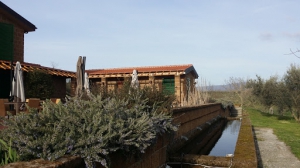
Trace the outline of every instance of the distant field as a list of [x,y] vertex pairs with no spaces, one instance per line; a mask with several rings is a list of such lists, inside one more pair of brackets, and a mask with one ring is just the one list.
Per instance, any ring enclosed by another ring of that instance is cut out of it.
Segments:
[[292,153],[299,159],[300,159],[300,124],[295,121],[293,117],[287,116],[283,116],[273,115],[266,113],[264,113],[252,108],[246,108],[246,113],[248,113],[250,117],[252,125],[255,127],[261,127],[272,128],[274,132],[275,135],[288,146],[292,147],[291,148]]
[[218,99],[226,97],[226,96],[231,93],[224,91],[210,91],[208,92],[211,97],[215,99]]

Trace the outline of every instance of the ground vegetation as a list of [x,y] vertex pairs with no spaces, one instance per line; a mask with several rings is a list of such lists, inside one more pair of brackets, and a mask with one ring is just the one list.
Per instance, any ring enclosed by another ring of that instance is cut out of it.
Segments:
[[12,148],[16,150],[21,160],[30,160],[36,158],[42,158],[48,160],[55,160],[65,155],[75,155],[80,156],[85,160],[87,167],[93,167],[96,162],[101,163],[104,167],[109,167],[111,161],[108,156],[113,152],[120,151],[126,155],[130,155],[144,153],[147,148],[156,142],[158,135],[163,134],[167,132],[171,133],[177,130],[177,124],[173,126],[170,105],[165,102],[173,100],[173,95],[165,95],[154,88],[136,89],[126,86],[122,89],[112,92],[106,93],[106,95],[98,94],[93,94],[89,96],[84,95],[71,98],[67,98],[65,103],[56,104],[47,99],[43,104],[42,110],[38,112],[34,109],[30,109],[29,114],[23,113],[19,114],[9,119],[1,118],[1,124],[7,128],[0,132],[0,138],[6,141],[12,140]]
[[251,122],[254,127],[257,127],[272,128],[275,135],[288,146],[289,146],[293,154],[299,159],[300,159],[300,145],[299,141],[300,137],[299,128],[299,123],[295,121],[295,119],[291,116],[286,116],[271,114],[266,113],[261,111],[254,108],[247,107],[246,109],[246,113],[250,115]]

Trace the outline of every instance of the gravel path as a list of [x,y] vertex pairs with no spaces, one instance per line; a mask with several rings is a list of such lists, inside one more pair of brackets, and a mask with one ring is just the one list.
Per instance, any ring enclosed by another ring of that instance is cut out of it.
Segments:
[[300,161],[291,153],[290,148],[286,146],[284,142],[279,141],[276,136],[276,135],[273,134],[273,130],[268,128],[255,128],[254,130],[256,137],[256,143],[259,168],[300,168]]

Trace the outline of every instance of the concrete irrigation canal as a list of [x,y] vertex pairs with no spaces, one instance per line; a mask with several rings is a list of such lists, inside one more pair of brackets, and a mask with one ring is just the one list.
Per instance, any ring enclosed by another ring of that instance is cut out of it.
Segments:
[[[204,159],[205,157],[209,158],[216,157],[223,162],[229,163],[225,166],[229,167],[232,163],[232,160],[234,156],[235,147],[237,141],[242,120],[241,108],[239,109],[224,109],[223,113],[220,111],[210,110],[206,110],[202,109],[202,111],[207,111],[208,113],[198,117],[202,118],[205,116],[211,116],[211,118],[205,122],[199,125],[193,130],[186,134],[184,134],[188,136],[181,135],[181,140],[177,140],[180,145],[176,146],[176,142],[173,142],[174,149],[171,144],[171,149],[169,149],[169,161],[167,164],[168,166],[173,168],[185,166],[199,166],[211,166],[206,164],[201,163],[197,163],[193,160],[186,160],[191,157]],[[210,114],[212,113],[216,115]]]

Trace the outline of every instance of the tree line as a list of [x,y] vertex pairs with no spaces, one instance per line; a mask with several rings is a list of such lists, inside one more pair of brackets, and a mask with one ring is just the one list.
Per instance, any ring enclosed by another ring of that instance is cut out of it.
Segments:
[[262,107],[264,111],[268,111],[269,113],[273,113],[276,111],[280,116],[286,113],[290,113],[294,117],[296,121],[300,122],[300,66],[295,64],[291,64],[290,66],[282,77],[276,76],[272,76],[268,79],[264,79],[257,74],[255,79],[250,79],[236,78],[232,77],[226,81],[227,90],[234,94],[241,106],[245,105],[258,106]]

